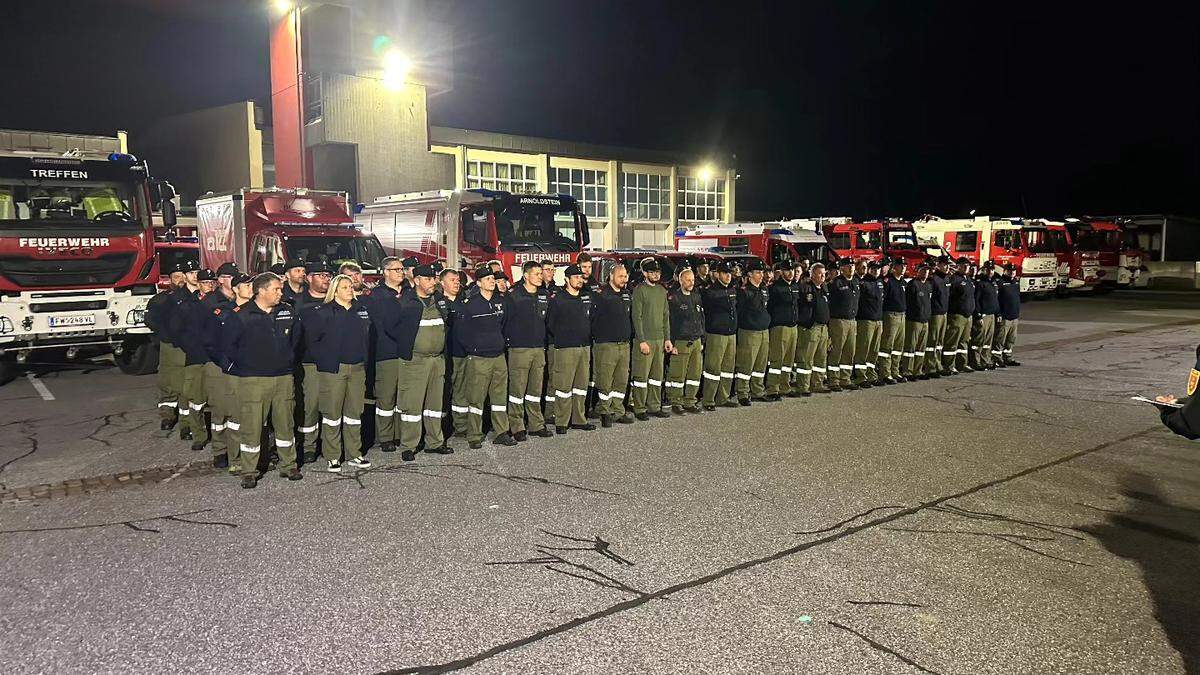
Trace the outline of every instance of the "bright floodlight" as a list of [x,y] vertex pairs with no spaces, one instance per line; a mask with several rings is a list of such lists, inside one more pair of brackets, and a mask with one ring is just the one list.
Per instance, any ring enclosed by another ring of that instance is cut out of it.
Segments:
[[275,10],[281,14],[289,12],[293,7],[291,0],[273,0],[273,6]]
[[411,61],[403,54],[396,50],[389,50],[383,57],[383,84],[390,89],[399,89],[404,86],[411,68]]
[[705,164],[698,169],[697,174],[698,179],[703,182],[707,182],[713,179],[715,175],[715,168],[710,164]]

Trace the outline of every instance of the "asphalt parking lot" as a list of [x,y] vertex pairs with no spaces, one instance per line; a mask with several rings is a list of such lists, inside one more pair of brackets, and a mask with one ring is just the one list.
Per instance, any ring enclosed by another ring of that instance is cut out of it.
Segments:
[[231,477],[186,466],[208,457],[158,433],[153,378],[125,376],[105,362],[40,367],[0,389],[0,495],[46,484],[49,497],[0,503],[0,667],[5,672],[438,672],[465,668],[477,672],[1200,673],[1200,523],[1200,458],[1196,445],[1166,432],[1153,409],[1128,400],[1136,394],[1182,393],[1200,334],[1200,306],[1195,295],[1134,293],[1026,304],[1017,351],[1022,367],[690,416],[470,452],[459,439],[456,454],[408,463],[372,452],[373,469],[336,476],[309,466],[298,483],[270,475],[250,492]]

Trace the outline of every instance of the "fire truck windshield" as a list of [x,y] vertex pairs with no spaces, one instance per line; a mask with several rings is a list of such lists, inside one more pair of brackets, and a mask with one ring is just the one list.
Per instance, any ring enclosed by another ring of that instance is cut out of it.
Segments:
[[579,251],[580,218],[575,208],[564,206],[551,206],[508,203],[496,211],[496,229],[500,244],[505,248],[520,248],[531,247],[544,250],[563,251]]
[[916,249],[917,245],[914,231],[907,229],[893,229],[889,228],[887,232],[889,247],[901,249],[906,248]]
[[378,270],[385,254],[377,239],[373,237],[319,237],[289,236],[285,243],[287,257],[310,261],[324,260],[333,263],[351,260],[358,262],[366,270]]
[[106,228],[140,230],[146,225],[141,219],[149,212],[143,193],[133,184],[123,184],[115,182],[86,181],[59,182],[44,180],[0,179],[0,221],[16,221],[50,227],[81,225],[90,226],[96,221],[102,221]]
[[[1061,232],[1052,232],[1046,229],[1038,228],[1034,229],[1024,229],[1027,250],[1032,253],[1051,253],[1066,251],[1065,238]],[[1058,234],[1057,238],[1051,235]]]

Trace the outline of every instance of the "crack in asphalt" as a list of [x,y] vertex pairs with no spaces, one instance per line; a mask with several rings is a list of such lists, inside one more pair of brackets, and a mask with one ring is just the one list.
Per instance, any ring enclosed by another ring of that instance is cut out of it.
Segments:
[[932,675],[941,675],[936,671],[932,670],[918,663],[910,658],[848,626],[834,621],[829,621],[826,623],[839,629],[850,633],[865,642],[871,647],[876,650],[889,655],[918,670],[918,671]]
[[16,534],[96,529],[110,527],[125,527],[139,532],[162,533],[159,529],[140,526],[144,524],[162,520],[197,525],[206,525],[238,528],[237,524],[228,522],[190,519],[186,517],[210,512],[215,509],[209,508],[150,517],[82,525],[11,529],[7,530],[0,530],[0,534]]
[[[0,474],[9,466],[15,462],[30,456],[37,452],[39,448],[39,443],[36,432],[28,422],[21,421],[21,432],[24,436],[25,440],[29,443],[29,449],[24,453],[8,460],[0,464]],[[6,490],[8,485],[4,482],[0,481],[0,490]]]
[[[495,645],[481,652],[443,663],[406,667],[385,671],[387,673],[442,673],[464,669],[501,654],[507,653],[626,611],[637,608],[653,600],[669,596],[716,581],[730,575],[794,556],[817,547],[829,544],[858,533],[871,530],[904,518],[1024,477],[1100,451],[1156,431],[1160,426],[1154,425],[1133,433],[1041,463],[1001,477],[983,482],[949,495],[944,495],[856,525],[849,526],[822,537],[720,569],[706,575],[679,582],[650,593],[620,602],[603,609],[578,617],[530,635]],[[858,514],[835,525],[816,532],[830,532],[861,518],[864,514]],[[881,506],[864,513],[897,507]]]

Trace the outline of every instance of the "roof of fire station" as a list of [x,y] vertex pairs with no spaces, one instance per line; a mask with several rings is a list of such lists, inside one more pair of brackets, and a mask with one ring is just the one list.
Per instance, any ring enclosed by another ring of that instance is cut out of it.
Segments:
[[[655,164],[688,166],[702,164],[703,160],[678,152],[634,148],[622,146],[595,144],[531,136],[524,136],[496,132],[436,126],[429,126],[430,145],[453,146],[465,146],[471,148],[556,156],[583,159],[602,159]],[[724,168],[732,168],[727,162]]]

